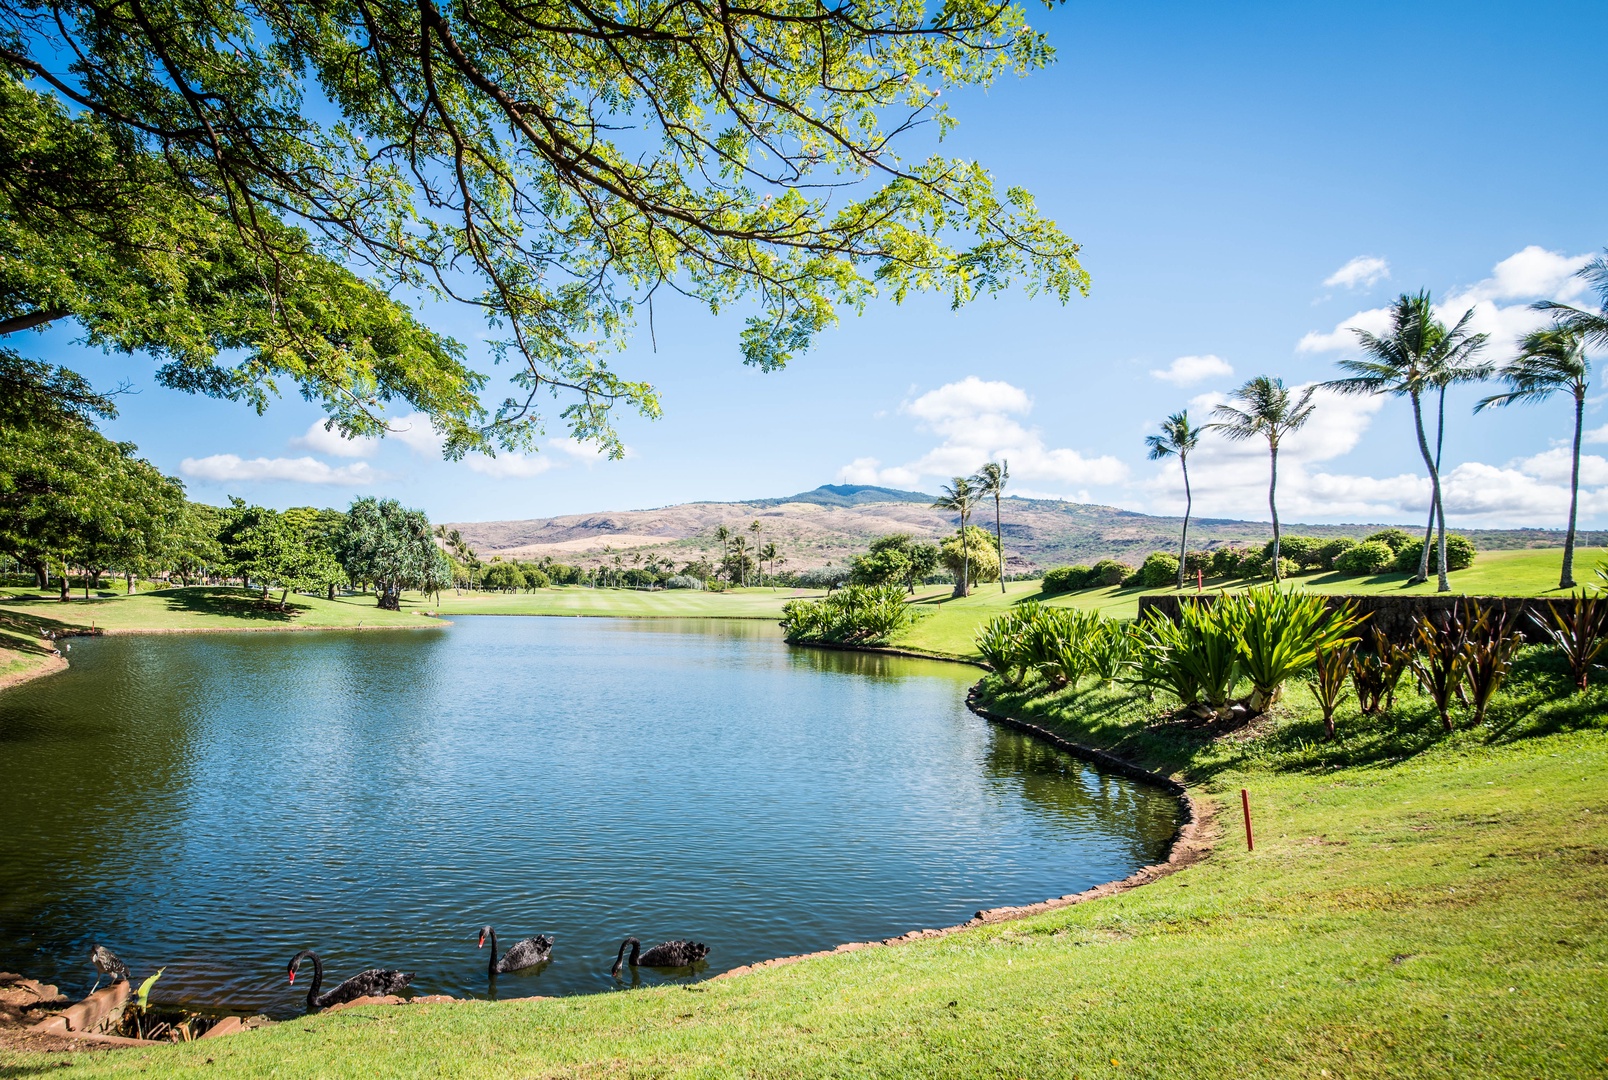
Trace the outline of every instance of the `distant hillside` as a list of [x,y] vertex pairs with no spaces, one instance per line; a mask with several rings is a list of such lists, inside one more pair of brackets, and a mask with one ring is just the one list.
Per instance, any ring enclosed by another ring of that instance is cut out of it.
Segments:
[[[718,549],[713,532],[720,525],[746,530],[752,521],[760,521],[763,541],[777,541],[791,570],[844,562],[878,536],[899,531],[931,539],[954,531],[954,517],[931,508],[932,495],[871,486],[827,485],[792,497],[717,503],[691,503],[649,510],[617,511],[517,521],[453,523],[483,557],[537,559],[548,555],[561,562],[595,563],[625,549],[685,562]],[[1181,518],[1148,515],[1107,506],[1009,497],[1004,500],[1003,530],[1010,569],[1015,573],[1112,557],[1136,563],[1151,551],[1175,549]],[[1196,519],[1191,522],[1191,548],[1263,542],[1272,534],[1268,524],[1227,519]],[[1563,533],[1553,530],[1461,530],[1484,549],[1559,546]],[[1388,526],[1379,524],[1313,525],[1287,523],[1286,534],[1359,536]],[[1608,532],[1581,534],[1582,545],[1608,544]]]

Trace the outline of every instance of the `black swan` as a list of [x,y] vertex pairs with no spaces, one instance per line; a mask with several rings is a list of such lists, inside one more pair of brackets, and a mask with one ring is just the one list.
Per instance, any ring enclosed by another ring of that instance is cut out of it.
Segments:
[[294,956],[288,966],[289,981],[293,986],[300,963],[305,959],[311,959],[314,972],[313,979],[307,995],[308,1010],[322,1009],[366,996],[385,996],[399,993],[408,986],[414,974],[395,970],[377,969],[366,970],[348,979],[326,993],[318,993],[323,979],[322,965],[319,956],[311,950],[304,950]]
[[[130,982],[128,969],[124,963],[110,950],[104,946],[96,944],[91,950],[90,957],[92,963],[101,976],[111,975],[113,984],[119,981]],[[98,988],[99,978],[95,984]]]
[[498,959],[497,954],[497,941],[494,928],[488,925],[481,928],[478,947],[484,947],[489,937],[492,952],[488,955],[488,976],[494,977],[498,974],[513,972],[549,962],[555,939],[550,935],[539,935],[518,941]]
[[[624,963],[628,962],[632,967],[640,966],[673,968],[678,967],[689,967],[704,959],[710,953],[710,947],[703,943],[679,939],[664,942],[642,952],[638,938],[629,937],[622,942],[610,975],[617,977]],[[631,949],[628,961],[624,959],[627,946]]]

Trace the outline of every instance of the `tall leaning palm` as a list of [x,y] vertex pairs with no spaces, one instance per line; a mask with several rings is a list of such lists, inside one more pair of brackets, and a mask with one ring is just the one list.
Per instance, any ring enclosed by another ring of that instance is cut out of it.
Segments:
[[1569,517],[1559,588],[1570,589],[1575,585],[1572,575],[1573,557],[1576,533],[1579,473],[1584,405],[1589,388],[1590,364],[1585,352],[1585,340],[1581,331],[1562,319],[1558,326],[1531,332],[1520,342],[1520,354],[1497,371],[1497,376],[1511,387],[1507,392],[1486,397],[1476,405],[1476,412],[1488,407],[1540,402],[1560,391],[1567,391],[1574,400],[1574,427]]
[[1005,556],[1003,550],[1000,500],[1009,478],[1008,462],[1003,459],[999,463],[989,462],[983,465],[975,478],[979,486],[977,491],[982,497],[993,496],[996,508],[996,542],[1000,563],[1000,582],[1002,594],[1006,592],[1005,577]]
[[1217,419],[1210,427],[1223,433],[1227,438],[1240,441],[1262,436],[1268,442],[1270,457],[1269,504],[1273,529],[1273,541],[1271,563],[1274,581],[1280,580],[1279,560],[1280,528],[1276,505],[1277,461],[1280,444],[1284,438],[1304,425],[1315,410],[1312,398],[1315,387],[1309,386],[1295,396],[1279,378],[1260,376],[1250,380],[1235,392],[1231,399],[1239,404],[1224,404],[1214,407],[1213,414]]
[[932,504],[933,508],[948,510],[958,514],[960,522],[960,534],[962,557],[962,571],[953,594],[957,598],[969,595],[969,550],[966,530],[978,494],[969,477],[956,476],[950,485],[941,486],[941,496]]
[[1203,433],[1202,429],[1192,425],[1185,410],[1170,416],[1161,424],[1161,433],[1147,436],[1148,456],[1151,460],[1160,460],[1176,455],[1180,461],[1186,494],[1186,508],[1181,535],[1177,587],[1180,591],[1184,587],[1188,527],[1192,509],[1192,496],[1187,467],[1187,457],[1197,446]]
[[[1486,373],[1473,362],[1486,343],[1489,335],[1469,333],[1473,310],[1466,311],[1451,330],[1434,318],[1432,300],[1427,290],[1414,295],[1404,293],[1390,306],[1391,327],[1383,336],[1355,329],[1363,358],[1341,360],[1339,366],[1351,375],[1323,385],[1340,393],[1403,396],[1411,401],[1418,444],[1431,480],[1431,512],[1439,521],[1438,591],[1450,592],[1446,566],[1444,517],[1438,456],[1430,450],[1423,419],[1423,397],[1426,392],[1439,389],[1448,382],[1481,377]],[[1415,583],[1427,580],[1430,545],[1425,543]]]

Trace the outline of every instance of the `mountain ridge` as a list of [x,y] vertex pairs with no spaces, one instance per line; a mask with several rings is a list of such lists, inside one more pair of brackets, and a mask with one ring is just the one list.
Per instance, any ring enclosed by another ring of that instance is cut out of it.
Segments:
[[[929,539],[954,532],[954,515],[931,508],[932,495],[870,485],[824,485],[810,491],[780,498],[684,503],[645,510],[613,511],[500,521],[451,523],[484,558],[537,559],[547,556],[561,562],[597,564],[626,551],[661,557],[678,564],[717,554],[714,530],[721,525],[747,533],[751,521],[760,522],[759,542],[776,541],[790,570],[843,563],[877,536],[900,531]],[[1113,557],[1135,564],[1153,550],[1176,550],[1182,519],[1101,505],[1006,496],[1002,524],[1008,567],[1014,574]],[[1191,518],[1191,549],[1263,542],[1272,534],[1270,524],[1227,518]],[[1561,546],[1563,531],[1462,529],[1478,546],[1485,549]],[[1400,527],[1414,533],[1423,526],[1364,523],[1315,525],[1290,522],[1282,528],[1286,535],[1362,536],[1382,528]],[[1608,532],[1580,533],[1581,546],[1608,543]],[[973,521],[993,526],[991,506]]]

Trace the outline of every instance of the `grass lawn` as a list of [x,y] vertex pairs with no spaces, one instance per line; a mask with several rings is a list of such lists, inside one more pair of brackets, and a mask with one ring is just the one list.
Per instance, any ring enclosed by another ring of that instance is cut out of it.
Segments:
[[444,615],[496,614],[509,615],[578,615],[647,618],[731,618],[780,620],[783,605],[791,599],[813,599],[824,595],[823,591],[763,587],[731,589],[721,592],[690,590],[643,590],[561,586],[521,593],[441,592],[438,611]]
[[[1182,776],[1217,810],[1222,837],[1209,859],[1150,886],[1067,909],[901,947],[868,949],[690,986],[539,1001],[368,1008],[309,1018],[209,1043],[110,1053],[9,1055],[7,1075],[303,1077],[749,1076],[754,1077],[1588,1077],[1608,1073],[1608,796],[1608,689],[1572,698],[1550,653],[1530,647],[1483,728],[1442,736],[1426,702],[1406,690],[1393,721],[1341,717],[1341,740],[1325,744],[1311,702],[1299,687],[1255,738],[1221,737],[1156,722],[1155,707],[1126,692],[1088,689],[1044,697],[999,695],[996,704]],[[1258,846],[1244,850],[1239,788],[1250,789]]]
[[[1118,619],[1135,617],[1140,595],[1168,593],[1175,590],[1110,587],[1043,597],[1036,582],[1010,582],[1003,597],[997,584],[979,586],[964,600],[951,600],[948,587],[924,589],[916,604],[925,616],[892,643],[897,646],[944,656],[975,657],[973,640],[978,629],[988,620],[1025,600],[1039,600],[1053,606],[1091,608]],[[1561,548],[1480,552],[1473,567],[1450,575],[1453,591],[1470,595],[1563,595],[1556,587],[1561,565]],[[1288,579],[1291,585],[1323,593],[1433,595],[1436,581],[1408,587],[1408,575],[1395,573],[1362,578],[1348,577],[1333,573],[1314,573]],[[1591,569],[1608,555],[1608,549],[1586,548],[1576,550],[1575,579],[1581,582],[1597,582]],[[1207,589],[1240,589],[1250,582],[1208,582]]]

